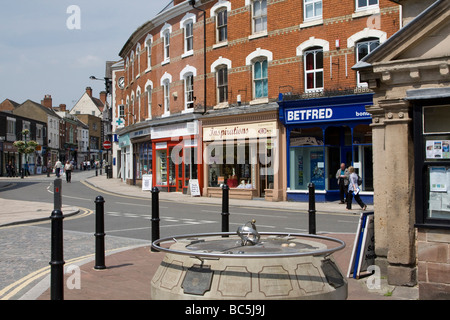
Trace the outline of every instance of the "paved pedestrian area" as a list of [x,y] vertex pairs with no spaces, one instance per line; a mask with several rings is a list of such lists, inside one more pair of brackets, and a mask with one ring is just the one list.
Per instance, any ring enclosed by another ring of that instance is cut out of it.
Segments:
[[[152,252],[147,241],[116,237],[106,235],[106,270],[94,270],[94,249],[92,245],[92,234],[76,232],[64,232],[65,251],[69,251],[70,255],[64,257],[66,269],[74,264],[80,268],[80,288],[69,288],[71,272],[66,273],[64,296],[65,300],[150,300],[150,282],[165,254]],[[50,300],[50,281],[48,264],[50,257],[50,229],[39,226],[39,221],[48,222],[49,214],[52,210],[52,205],[40,204],[33,202],[18,202],[0,198],[0,237],[3,243],[0,252],[0,299],[7,300]],[[381,279],[381,285],[379,289],[370,290],[366,284],[367,278],[357,279],[349,278],[348,283],[348,300],[414,300],[419,298],[417,288],[394,287],[387,284],[385,279]],[[107,179],[104,175],[89,177],[83,181],[89,187],[111,193],[137,197],[150,197],[151,193],[134,186],[129,186],[116,179]],[[347,271],[353,246],[354,234],[330,234],[329,236],[345,241],[347,247],[333,254],[344,275]],[[245,201],[245,206],[255,206],[291,209],[300,211],[308,209],[308,203],[282,202],[269,202],[262,200]],[[176,193],[168,193],[160,192],[160,199],[184,202],[221,203],[220,198],[193,197]],[[359,210],[348,212],[342,204],[334,203],[316,203],[317,212],[337,212],[349,214],[360,214]],[[63,207],[64,215],[80,215],[78,209],[73,207]],[[29,263],[17,265],[17,255],[27,257]],[[15,223],[32,220],[35,224],[18,227]],[[8,181],[0,178],[0,189],[7,187]],[[230,205],[242,205],[242,201],[230,199]],[[27,279],[35,279],[27,283]]]

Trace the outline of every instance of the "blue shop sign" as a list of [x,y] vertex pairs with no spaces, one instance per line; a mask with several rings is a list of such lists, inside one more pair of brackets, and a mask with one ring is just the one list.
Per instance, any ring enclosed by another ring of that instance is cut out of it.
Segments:
[[322,122],[354,120],[364,120],[371,119],[371,115],[365,110],[365,104],[359,104],[355,105],[329,106],[295,108],[285,108],[284,113],[285,124],[298,124],[316,122]]

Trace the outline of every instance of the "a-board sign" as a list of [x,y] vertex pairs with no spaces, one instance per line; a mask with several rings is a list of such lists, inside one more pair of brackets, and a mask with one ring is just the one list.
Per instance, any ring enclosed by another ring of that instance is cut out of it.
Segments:
[[152,188],[152,174],[144,174],[142,177],[142,190],[144,191],[151,190]]
[[198,179],[190,179],[189,182],[189,188],[191,196],[200,196],[200,189]]
[[347,277],[353,276],[353,278],[358,279],[362,271],[367,271],[368,267],[375,263],[375,251],[374,228],[374,212],[363,212],[361,214],[359,223],[355,238],[354,244],[348,270]]

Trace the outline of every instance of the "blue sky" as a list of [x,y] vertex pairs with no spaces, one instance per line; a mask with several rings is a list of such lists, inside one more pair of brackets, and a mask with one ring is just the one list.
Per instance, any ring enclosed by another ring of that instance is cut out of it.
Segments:
[[[99,92],[104,90],[104,82],[88,79],[92,75],[102,79],[105,74],[105,62],[120,60],[118,54],[127,40],[136,29],[144,23],[154,18],[171,0],[45,0],[18,0],[14,1],[3,1],[0,12],[0,102],[10,99],[23,104],[28,98],[39,103],[47,93],[53,97],[53,105],[65,104],[71,109],[85,91],[86,86],[92,87],[94,96],[99,98]],[[75,12],[67,9],[73,5],[79,7],[79,15]],[[68,23],[75,27],[75,29],[68,28]]]

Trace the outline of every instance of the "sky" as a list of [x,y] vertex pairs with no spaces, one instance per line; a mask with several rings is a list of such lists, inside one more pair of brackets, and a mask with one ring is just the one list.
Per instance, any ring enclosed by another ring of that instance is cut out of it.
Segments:
[[88,77],[93,76],[104,79],[106,61],[120,61],[119,53],[133,32],[144,23],[152,19],[171,1],[167,0],[22,0],[14,1],[3,1],[0,10],[0,103],[6,99],[10,99],[20,104],[29,99],[39,103],[48,94],[52,96],[54,107],[64,103],[70,110],[85,92],[86,87],[92,87],[94,97],[99,97],[99,92],[105,90],[104,81],[92,80]]

